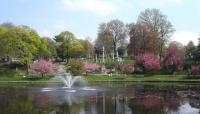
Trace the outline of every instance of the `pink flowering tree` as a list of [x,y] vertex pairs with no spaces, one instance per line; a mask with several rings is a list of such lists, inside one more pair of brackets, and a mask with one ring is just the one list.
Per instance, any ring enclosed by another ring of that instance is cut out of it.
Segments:
[[182,52],[178,49],[175,47],[171,47],[167,49],[164,55],[164,59],[163,60],[164,65],[167,69],[171,71],[171,73],[174,73],[174,71],[179,70],[181,70],[183,67],[184,56]]
[[200,75],[200,65],[192,65],[190,70],[189,71],[189,75]]
[[33,63],[29,65],[29,70],[28,68],[29,73],[33,74],[34,75],[42,75],[42,77],[47,74],[51,75],[54,74],[57,68],[55,64],[52,63],[42,59],[40,59],[38,60]]
[[92,73],[99,70],[100,69],[100,65],[99,65],[95,63],[84,62],[84,66],[86,73]]
[[121,67],[120,68],[122,72],[126,74],[130,74],[134,72],[134,66],[131,64],[123,64],[119,66]]
[[160,66],[159,58],[155,55],[153,53],[145,52],[147,53],[140,54],[137,56],[136,56],[135,60],[136,58],[136,64],[142,67],[144,72],[147,71],[151,71],[149,72],[153,71],[157,71],[160,70],[161,67]]

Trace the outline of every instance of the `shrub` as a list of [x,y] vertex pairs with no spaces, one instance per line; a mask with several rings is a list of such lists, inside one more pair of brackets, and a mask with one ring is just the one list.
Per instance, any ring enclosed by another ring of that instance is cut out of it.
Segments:
[[190,71],[189,69],[189,74],[192,75],[200,75],[200,65],[192,65]]
[[120,69],[123,73],[128,74],[130,74],[134,72],[134,66],[131,64],[122,64],[121,66],[120,64]]
[[92,73],[98,71],[100,69],[100,65],[99,65],[95,63],[84,62],[84,68],[87,74],[88,73]]
[[166,68],[170,70],[172,74],[175,70],[181,70],[183,67],[183,62],[184,58],[182,52],[175,47],[172,47],[168,48],[164,55],[164,59],[163,62]]
[[55,64],[52,63],[42,59],[40,59],[31,64],[29,64],[29,70],[28,68],[29,73],[30,73],[34,75],[42,75],[42,77],[47,74],[51,75],[54,74],[57,68]]
[[161,67],[160,66],[159,58],[152,53],[145,52],[147,53],[140,54],[137,56],[136,56],[135,60],[136,58],[136,64],[143,67],[143,70],[148,71],[156,71],[160,70]]
[[83,61],[79,60],[77,60],[73,59],[69,61],[69,68],[70,72],[74,75],[79,75],[85,72],[84,65]]

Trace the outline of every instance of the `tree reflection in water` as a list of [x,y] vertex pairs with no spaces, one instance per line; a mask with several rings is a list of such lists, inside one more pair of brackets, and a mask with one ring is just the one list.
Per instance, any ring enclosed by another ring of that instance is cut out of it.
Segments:
[[134,86],[120,87],[107,89],[106,91],[100,91],[90,92],[90,91],[70,93],[68,92],[45,92],[37,91],[37,89],[34,90],[34,87],[30,88],[16,87],[0,87],[0,114],[177,114],[181,113],[186,114],[199,114],[200,104],[199,87],[191,87],[185,86],[181,87],[175,87],[175,89],[171,87],[166,87],[150,86],[142,85],[138,86],[132,85]]

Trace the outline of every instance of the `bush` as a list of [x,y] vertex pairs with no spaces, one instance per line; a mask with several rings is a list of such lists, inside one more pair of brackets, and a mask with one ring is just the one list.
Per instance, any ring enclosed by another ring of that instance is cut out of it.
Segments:
[[191,76],[200,75],[200,65],[192,65],[190,70],[189,71],[189,75]]
[[120,69],[123,73],[128,74],[130,74],[134,72],[134,66],[131,64],[122,64],[121,66],[120,64]]
[[100,69],[100,65],[99,65],[95,63],[84,62],[84,68],[87,74],[88,73],[92,73],[98,71]]
[[29,73],[30,73],[34,75],[42,75],[42,77],[47,74],[51,75],[54,74],[57,68],[55,64],[52,63],[42,59],[40,59],[34,62],[35,63],[30,64],[28,69]]
[[160,70],[161,67],[160,66],[159,58],[152,53],[147,53],[149,52],[141,54],[140,53],[137,57],[136,55],[136,64],[142,67],[144,71],[151,71],[149,72],[153,71],[157,71]]
[[73,59],[69,61],[69,69],[72,74],[76,76],[77,75],[79,75],[85,72],[84,65],[83,61],[79,60],[78,60]]

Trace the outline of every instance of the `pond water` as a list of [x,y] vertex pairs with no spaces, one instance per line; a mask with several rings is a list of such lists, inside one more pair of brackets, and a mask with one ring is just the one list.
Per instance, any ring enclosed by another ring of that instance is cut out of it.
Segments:
[[167,84],[159,83],[155,84],[151,83],[135,83],[129,82],[119,83],[115,82],[109,83],[104,82],[102,83],[92,83],[89,85],[90,89],[85,90],[79,87],[75,87],[77,91],[43,91],[44,89],[49,87],[58,88],[63,86],[56,84],[51,85],[37,84],[26,84],[12,83],[7,84],[3,83],[0,83],[0,114],[200,114],[200,85],[184,84]]

